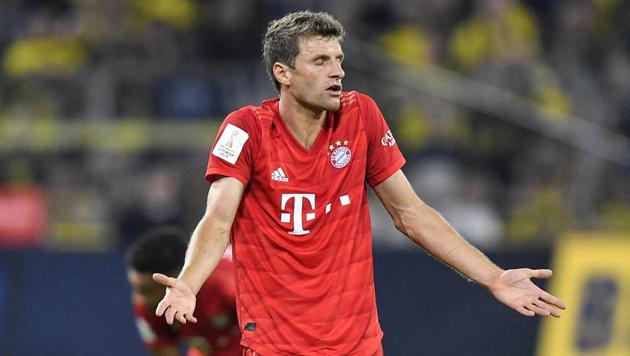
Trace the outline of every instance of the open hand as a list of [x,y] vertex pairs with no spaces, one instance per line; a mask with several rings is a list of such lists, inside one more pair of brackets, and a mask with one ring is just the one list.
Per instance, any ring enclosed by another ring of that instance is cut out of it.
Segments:
[[496,299],[526,316],[533,316],[535,315],[560,317],[560,309],[565,309],[566,305],[561,300],[538,287],[529,279],[534,278],[548,278],[552,276],[552,271],[548,269],[544,269],[534,270],[526,268],[514,269],[504,271],[490,286],[490,290]]
[[192,290],[184,281],[158,273],[154,273],[152,277],[154,281],[166,287],[166,292],[164,297],[158,305],[155,314],[159,317],[164,315],[166,320],[169,325],[173,324],[174,320],[177,320],[184,325],[187,322],[197,323],[197,319],[193,315],[196,302],[196,297]]

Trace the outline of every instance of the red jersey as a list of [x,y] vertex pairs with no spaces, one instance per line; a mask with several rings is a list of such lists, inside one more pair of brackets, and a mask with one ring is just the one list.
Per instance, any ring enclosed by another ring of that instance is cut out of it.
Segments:
[[204,284],[197,295],[197,302],[194,315],[198,319],[197,323],[188,323],[183,325],[176,321],[173,325],[168,325],[163,318],[155,316],[155,310],[136,300],[134,302],[134,310],[136,317],[136,322],[143,342],[148,348],[157,349],[182,343],[188,345],[188,355],[194,355],[209,354],[215,356],[234,356],[243,354],[240,344],[240,333],[237,321],[234,290],[234,269],[232,259],[224,257],[211,276]]
[[263,355],[293,354],[324,355],[372,354],[380,348],[382,336],[377,314],[373,273],[371,229],[366,184],[376,186],[401,168],[405,162],[383,117],[374,101],[367,96],[356,92],[342,93],[340,110],[328,113],[325,124],[310,149],[305,149],[291,134],[279,114],[279,99],[264,101],[260,107],[248,106],[228,115],[218,133],[209,160],[206,177],[210,183],[221,176],[230,176],[240,180],[245,186],[244,195],[232,228],[233,249],[236,273],[237,309],[243,335],[241,344]]

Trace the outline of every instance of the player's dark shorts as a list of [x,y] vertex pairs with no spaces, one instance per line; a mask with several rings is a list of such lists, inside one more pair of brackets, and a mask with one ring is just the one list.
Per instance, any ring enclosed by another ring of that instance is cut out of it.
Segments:
[[[242,356],[262,356],[262,355],[251,349],[246,347],[243,347],[243,351]],[[363,356],[384,356],[382,345],[381,346],[374,354],[370,355],[360,355]]]

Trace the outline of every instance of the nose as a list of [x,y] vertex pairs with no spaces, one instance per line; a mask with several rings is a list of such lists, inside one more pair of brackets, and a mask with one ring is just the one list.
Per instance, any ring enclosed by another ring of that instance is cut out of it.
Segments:
[[331,73],[331,77],[334,78],[342,79],[345,77],[345,73],[343,69],[342,68],[341,62],[339,62],[333,61],[333,68]]

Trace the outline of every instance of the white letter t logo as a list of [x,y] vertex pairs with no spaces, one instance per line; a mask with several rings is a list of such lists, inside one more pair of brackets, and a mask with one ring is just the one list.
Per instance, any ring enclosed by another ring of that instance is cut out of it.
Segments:
[[[310,230],[304,230],[303,227],[302,213],[303,209],[303,199],[306,199],[310,203],[311,209],[315,210],[315,194],[282,194],[281,209],[285,211],[286,204],[290,199],[294,198],[293,221],[293,231],[288,233],[292,235],[304,235],[310,233]],[[281,223],[291,223],[291,213],[281,213]],[[312,221],[315,217],[315,213],[306,213],[306,221]]]

